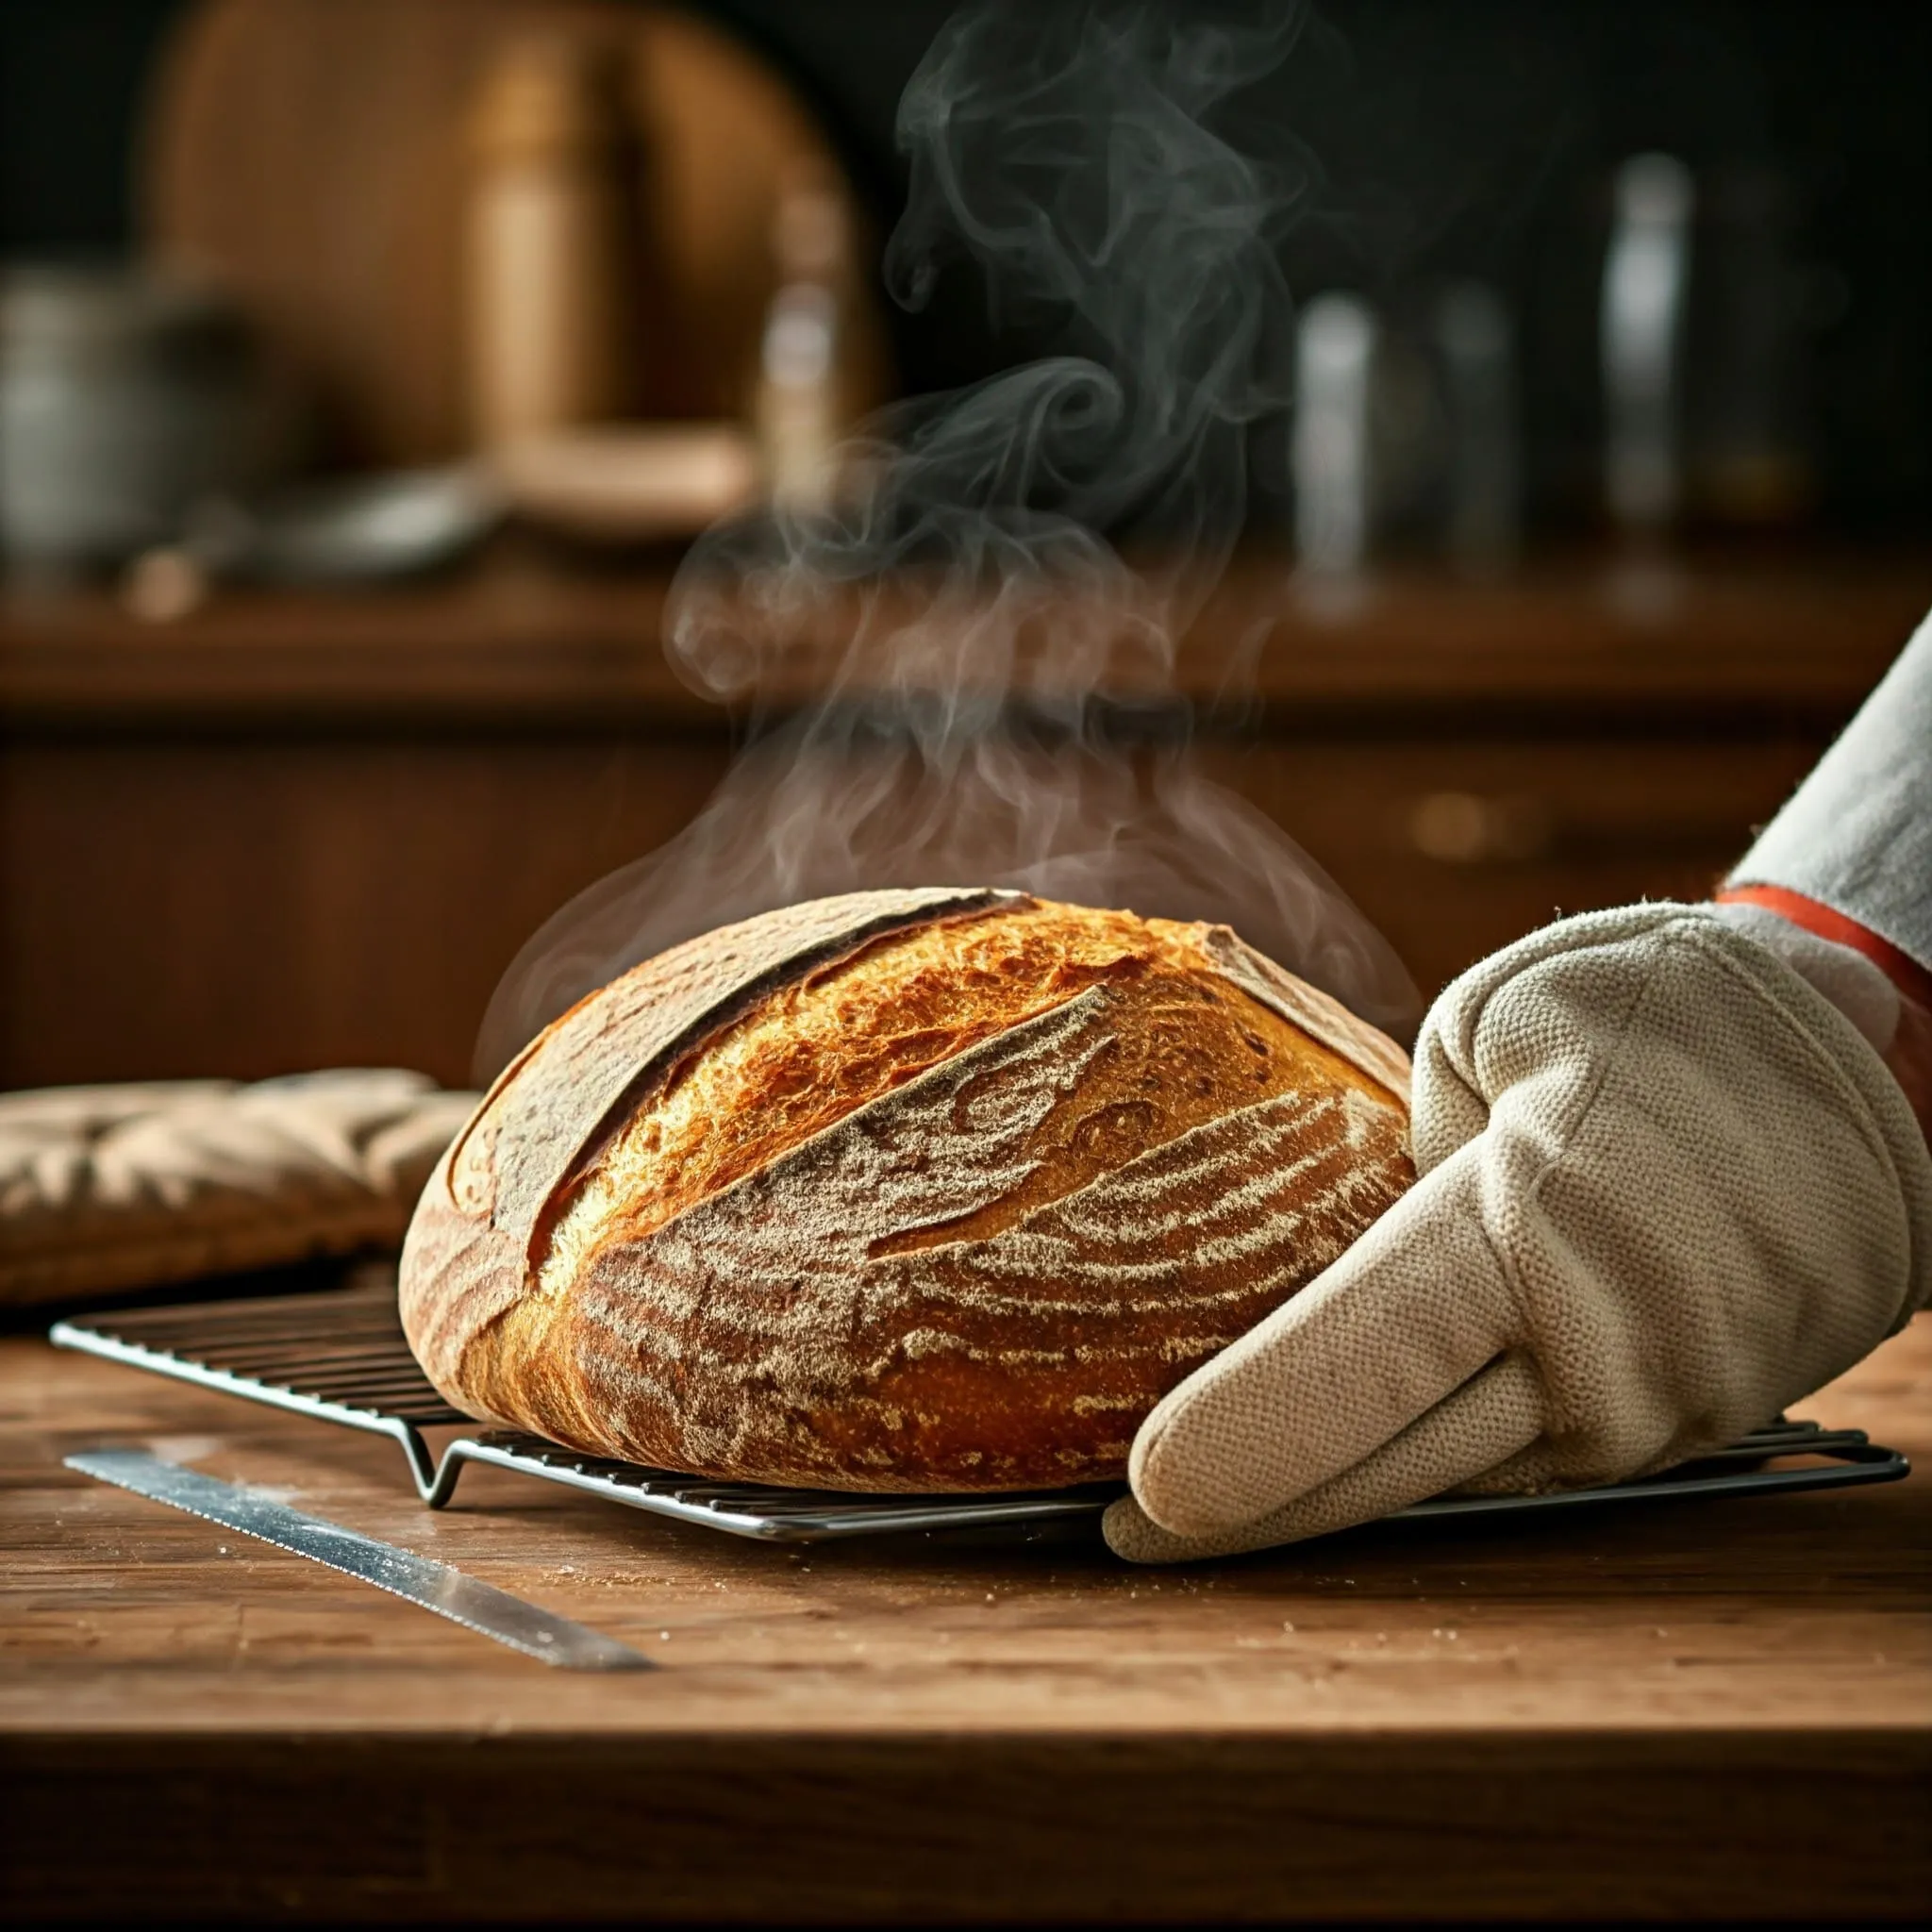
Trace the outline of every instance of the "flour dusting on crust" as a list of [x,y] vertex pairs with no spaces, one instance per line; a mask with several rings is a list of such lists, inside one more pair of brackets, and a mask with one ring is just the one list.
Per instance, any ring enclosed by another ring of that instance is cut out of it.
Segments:
[[[497,1112],[425,1194],[404,1273],[407,1325],[434,1381],[462,1406],[602,1455],[725,1477],[861,1490],[1014,1490],[1119,1475],[1137,1424],[1165,1391],[1324,1268],[1408,1186],[1405,1062],[1398,1049],[1226,933],[1014,900],[1004,909],[938,893],[865,953],[817,939],[837,985],[885,994],[914,950],[1007,961],[986,928],[1010,923],[1014,964],[961,975],[943,1020],[970,1043],[912,1074],[895,1062],[840,1118],[785,1145],[786,1122],[828,1118],[809,1090],[776,1108],[783,1132],[717,1191],[652,1209],[650,1164],[616,1160],[659,1109],[689,1140],[695,1115],[641,1096],[532,1209],[506,1213],[501,1148],[541,1144],[523,1121],[576,1058],[534,1059],[493,1095]],[[758,977],[750,1005],[729,990],[709,1010],[751,1017],[693,1040],[690,963],[660,975],[670,1006],[618,1026],[630,1064],[674,1037],[686,1054],[740,1055],[724,1091],[754,1124],[759,1080],[826,1066],[826,1000],[805,984],[812,964],[751,967],[778,949],[755,936],[728,949],[735,972]],[[1084,989],[1041,1011],[1041,944],[1082,922],[1105,941]],[[763,1012],[821,1039],[802,1062]],[[970,1014],[1004,1000],[1017,1018],[988,1036]],[[787,931],[824,934],[824,918],[788,920]],[[486,1169],[464,1202],[464,1160]],[[598,1188],[620,1168],[640,1179]]]

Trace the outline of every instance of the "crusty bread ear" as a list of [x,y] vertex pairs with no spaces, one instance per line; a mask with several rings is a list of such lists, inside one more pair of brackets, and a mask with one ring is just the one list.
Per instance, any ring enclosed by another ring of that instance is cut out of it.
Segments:
[[497,1077],[424,1190],[406,1249],[400,1287],[403,1322],[426,1374],[444,1390],[459,1386],[458,1364],[469,1345],[523,1294],[535,1266],[530,1248],[541,1216],[625,1096],[771,983],[848,953],[870,937],[946,910],[988,905],[1003,895],[974,888],[857,893],[811,901],[709,932],[648,959],[580,1002],[541,1032]]
[[1409,1184],[1400,1049],[1225,932],[994,894],[873,895],[792,908],[652,960],[578,1007],[506,1074],[425,1191],[404,1259],[404,1322],[430,1376],[458,1405],[592,1452],[724,1477],[870,1490],[1018,1490],[1120,1475],[1137,1423],[1167,1389],[1327,1264]]

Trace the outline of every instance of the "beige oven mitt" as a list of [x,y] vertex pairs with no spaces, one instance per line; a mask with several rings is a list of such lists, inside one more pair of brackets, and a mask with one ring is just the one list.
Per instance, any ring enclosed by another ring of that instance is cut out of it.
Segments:
[[1130,1457],[1133,1492],[1107,1513],[1108,1540],[1122,1556],[1150,1562],[1252,1549],[1346,1527],[1454,1488],[1519,1492],[1609,1481],[1665,1467],[1737,1439],[1859,1359],[1932,1296],[1932,1157],[1901,1089],[1858,1024],[1795,969],[1710,908],[1654,905],[1562,921],[1507,949],[1453,982],[1425,1018],[1416,1051],[1412,1124],[1418,1184],[1307,1289],[1174,1390],[1141,1425]]
[[185,1081],[43,1090],[0,1094],[0,1306],[17,1306],[271,1265],[376,1244],[399,1244],[427,1172],[475,1105],[475,1094],[441,1091],[421,1075],[393,1070],[322,1072],[253,1083]]

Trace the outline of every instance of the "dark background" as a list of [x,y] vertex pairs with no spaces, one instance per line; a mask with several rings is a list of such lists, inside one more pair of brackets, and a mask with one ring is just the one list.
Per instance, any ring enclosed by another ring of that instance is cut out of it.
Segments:
[[[1839,0],[1326,0],[1310,33],[1256,107],[1285,117],[1319,163],[1323,181],[1287,247],[1295,289],[1359,288],[1400,315],[1448,275],[1480,274],[1511,293],[1520,321],[1532,508],[1544,522],[1580,515],[1596,474],[1595,307],[1610,167],[1628,153],[1657,146],[1682,156],[1707,184],[1725,171],[1772,171],[1790,201],[1793,293],[1811,329],[1810,438],[1824,528],[1876,537],[1932,533],[1932,6]],[[146,75],[183,0],[7,0],[0,7],[0,252],[10,255],[111,249],[130,235],[136,129]],[[950,7],[944,0],[715,0],[707,9],[764,48],[817,103],[885,226],[896,209],[902,177],[891,133],[898,92]],[[899,362],[910,388],[947,386],[1025,356],[1032,344],[991,336],[967,289],[924,314],[900,320]]]

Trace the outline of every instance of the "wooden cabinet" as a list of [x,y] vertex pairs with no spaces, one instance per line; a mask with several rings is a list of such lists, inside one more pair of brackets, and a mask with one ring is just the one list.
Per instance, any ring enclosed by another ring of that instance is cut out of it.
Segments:
[[668,837],[694,812],[726,761],[722,740],[394,740],[346,731],[289,741],[83,740],[11,747],[0,791],[0,866],[7,887],[0,939],[0,1081],[16,1086],[209,1073],[250,1076],[319,1065],[408,1065],[462,1085],[481,1016],[497,978],[526,937],[577,890]]
[[1204,748],[1208,769],[1290,830],[1391,940],[1425,998],[1467,965],[1555,916],[1654,897],[1703,898],[1818,757],[1820,738],[1791,730],[1748,744],[1602,736],[1574,724],[1544,726],[1516,738],[1395,734],[1339,743],[1275,737],[1249,745]]
[[[460,1083],[490,991],[524,940],[574,891],[665,840],[695,812],[730,758],[729,722],[679,687],[655,647],[664,581],[546,584],[485,578],[369,600],[228,599],[177,627],[142,629],[95,601],[7,606],[0,633],[0,1084],[11,1086],[196,1074],[256,1075],[324,1064],[407,1064]],[[1458,969],[1558,912],[1705,891],[1814,760],[1932,602],[1932,568],[1853,562],[1704,572],[1664,613],[1635,617],[1576,571],[1497,591],[1395,583],[1350,617],[1307,612],[1281,574],[1253,566],[1203,618],[1180,657],[1183,690],[1215,690],[1232,639],[1263,629],[1257,703],[1240,730],[1207,728],[1196,749],[1206,768],[1283,824],[1391,939],[1425,997]]]

